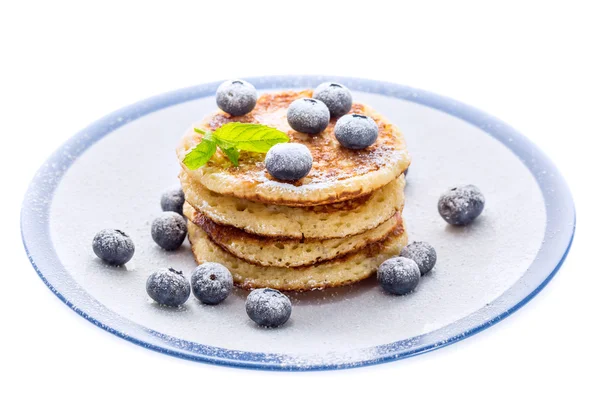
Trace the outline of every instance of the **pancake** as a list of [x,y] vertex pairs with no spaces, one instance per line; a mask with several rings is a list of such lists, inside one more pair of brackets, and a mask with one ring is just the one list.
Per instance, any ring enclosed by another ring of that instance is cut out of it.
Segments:
[[363,150],[351,150],[342,147],[336,139],[333,132],[336,120],[332,119],[325,131],[317,135],[310,135],[297,132],[288,125],[286,115],[288,106],[293,100],[312,96],[312,90],[262,94],[259,98],[253,111],[247,115],[235,117],[221,111],[213,113],[194,126],[205,131],[212,131],[229,122],[257,123],[272,126],[288,134],[290,141],[304,144],[310,149],[314,161],[312,169],[306,177],[295,183],[280,182],[268,174],[264,165],[265,154],[242,152],[238,167],[234,167],[219,150],[207,164],[196,170],[189,170],[182,162],[186,154],[202,140],[202,136],[190,128],[181,141],[177,149],[177,155],[183,168],[195,182],[216,193],[269,204],[303,207],[333,203],[361,197],[386,185],[399,176],[411,164],[404,139],[399,130],[380,114],[364,104],[354,103],[350,112],[372,117],[379,126],[379,136],[374,144]]
[[247,233],[237,228],[217,224],[202,214],[193,209],[187,202],[184,207],[184,215],[195,224],[201,227],[212,241],[233,255],[250,263],[267,267],[292,267],[307,266],[338,257],[349,253],[358,251],[370,244],[383,240],[394,230],[398,222],[395,215],[377,227],[357,235],[335,239],[311,240],[276,238],[260,236]]
[[201,185],[195,184],[187,173],[181,172],[180,179],[186,200],[197,210],[216,223],[236,227],[248,233],[264,236],[297,239],[330,239],[356,235],[379,226],[390,218],[398,211],[402,210],[404,199],[403,191],[405,183],[402,175],[384,187],[363,197],[335,204],[307,207],[290,207],[278,205],[270,205],[211,192]]
[[228,268],[232,273],[235,285],[247,289],[266,287],[291,291],[305,291],[347,285],[365,279],[374,273],[382,262],[390,258],[398,255],[407,242],[407,236],[400,221],[393,231],[385,240],[371,244],[359,252],[307,267],[291,268],[264,267],[251,264],[232,255],[210,240],[204,231],[193,223],[188,221],[188,235],[197,264],[205,262],[217,262]]

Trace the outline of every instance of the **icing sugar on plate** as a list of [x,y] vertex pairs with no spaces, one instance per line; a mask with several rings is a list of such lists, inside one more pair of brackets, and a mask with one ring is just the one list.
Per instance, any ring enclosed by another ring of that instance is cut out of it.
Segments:
[[[395,123],[405,135],[413,160],[407,181],[404,217],[410,240],[428,241],[437,251],[437,265],[421,281],[414,294],[398,297],[384,293],[373,278],[351,287],[291,295],[293,310],[291,319],[280,328],[267,330],[256,326],[246,315],[244,304],[246,292],[237,289],[219,306],[206,306],[191,297],[183,307],[175,310],[159,307],[148,298],[144,288],[148,275],[160,268],[171,267],[182,271],[188,279],[196,266],[187,242],[176,252],[164,252],[151,240],[150,223],[160,212],[160,198],[164,190],[177,184],[178,165],[173,149],[189,124],[215,109],[214,97],[204,97],[163,108],[127,123],[102,138],[77,157],[56,186],[47,218],[54,251],[29,249],[41,272],[63,297],[80,299],[76,307],[136,342],[149,343],[151,347],[202,355],[199,359],[221,363],[254,366],[267,363],[272,368],[334,367],[374,362],[392,352],[409,351],[426,342],[423,335],[430,334],[441,345],[454,334],[453,323],[484,309],[491,320],[501,312],[490,305],[520,280],[535,259],[544,239],[547,217],[544,197],[531,172],[519,158],[499,141],[475,126],[441,111],[408,101],[353,89],[354,99],[369,105]],[[440,194],[451,186],[474,183],[486,197],[486,209],[474,223],[466,227],[451,227],[438,215],[437,202]],[[94,234],[104,228],[122,229],[133,239],[137,250],[133,258],[124,268],[108,267],[95,257],[90,244]],[[31,221],[45,219],[46,201],[30,201]],[[24,235],[27,243],[27,222],[24,218]],[[65,269],[45,265],[50,262]]]

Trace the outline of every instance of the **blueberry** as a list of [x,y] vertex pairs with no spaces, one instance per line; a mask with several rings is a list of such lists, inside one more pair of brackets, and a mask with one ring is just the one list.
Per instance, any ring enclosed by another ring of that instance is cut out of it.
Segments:
[[126,234],[120,230],[108,229],[103,229],[94,236],[92,245],[94,253],[101,259],[106,262],[115,265],[122,265],[128,262],[134,255],[135,247],[131,238]]
[[420,271],[420,274],[423,275],[430,271],[436,263],[437,259],[437,255],[435,249],[431,245],[426,242],[413,242],[407,246],[401,251],[400,256],[413,260],[418,266]]
[[390,293],[398,295],[403,295],[408,293],[415,289],[420,280],[420,271],[418,266],[413,260],[402,257],[395,257],[387,260],[381,264],[377,272],[377,279],[384,290]]
[[153,240],[161,247],[166,250],[174,250],[180,247],[184,240],[187,234],[187,227],[185,219],[180,215],[171,211],[164,212],[152,222],[151,233]]
[[289,105],[287,112],[287,119],[290,126],[296,131],[309,134],[317,134],[323,132],[328,126],[330,118],[330,113],[328,108],[322,101],[310,98],[302,98],[296,100]]
[[277,179],[285,181],[295,181],[307,176],[312,167],[313,159],[309,149],[304,145],[297,143],[281,143],[273,146],[267,153],[265,160],[265,165],[269,173]]
[[161,197],[161,207],[163,211],[171,211],[183,215],[183,205],[185,201],[184,193],[181,188],[169,190],[163,193]]
[[328,108],[332,119],[333,118],[337,118],[349,112],[352,106],[352,96],[350,91],[344,86],[340,84],[331,82],[327,82],[319,85],[314,91],[312,97],[322,101]]
[[186,302],[190,294],[190,285],[183,275],[181,271],[177,271],[171,268],[167,269],[165,268],[151,274],[148,278],[146,284],[146,289],[147,293],[153,300],[162,305],[174,307],[180,306]]
[[370,117],[358,114],[348,114],[350,115],[345,115],[338,120],[334,129],[334,133],[337,139],[343,147],[356,150],[365,148],[373,144],[377,140],[379,128],[376,122]]
[[441,195],[438,202],[438,211],[447,223],[454,225],[467,225],[476,219],[483,211],[485,203],[484,197],[480,190],[475,185],[466,185],[452,188]]
[[256,323],[261,326],[270,327],[276,327],[284,324],[289,319],[292,310],[292,306],[289,298],[277,290],[268,288],[253,290],[248,296],[246,302],[246,311],[249,317]]
[[230,80],[222,83],[218,88],[216,94],[216,99],[218,107],[222,110],[234,116],[240,116],[251,112],[255,107],[257,100],[257,93],[255,87],[248,82],[241,80]]
[[222,302],[231,293],[233,286],[233,278],[230,272],[227,268],[220,264],[212,262],[205,262],[197,267],[192,274],[191,279],[191,285],[194,296],[203,303],[213,305]]

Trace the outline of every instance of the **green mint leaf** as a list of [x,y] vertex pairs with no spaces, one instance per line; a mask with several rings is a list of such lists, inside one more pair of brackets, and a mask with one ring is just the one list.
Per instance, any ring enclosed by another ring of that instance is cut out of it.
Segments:
[[225,148],[219,145],[219,146],[221,150],[229,159],[233,164],[235,167],[239,166],[239,162],[238,162],[240,154],[238,149],[234,148],[235,147]]
[[262,153],[266,153],[274,144],[288,142],[289,138],[285,133],[271,127],[263,125],[246,123],[232,122],[223,125],[219,128],[212,132],[207,132],[197,128],[193,128],[196,133],[203,135],[203,139],[196,147],[186,154],[183,163],[190,169],[196,169],[206,164],[215,153],[218,146],[221,150],[236,167],[239,165],[240,150]]
[[213,134],[211,133],[209,133],[210,140],[212,140],[216,142],[218,146],[222,149],[227,149],[236,148],[235,143],[230,143],[232,142],[225,141],[217,137],[213,136]]
[[289,137],[283,132],[271,127],[258,124],[232,122],[221,126],[212,133],[213,137],[219,144],[220,148],[235,148],[239,150],[262,153],[266,153],[274,145],[278,143],[284,143],[289,141]]
[[215,139],[212,134],[212,132],[207,132],[195,127],[194,126],[194,131],[199,134],[203,135],[204,139],[204,140],[215,141]]
[[184,165],[190,169],[194,170],[206,164],[214,154],[216,151],[216,144],[213,140],[207,139],[206,134],[205,137],[196,147],[186,154],[183,161]]

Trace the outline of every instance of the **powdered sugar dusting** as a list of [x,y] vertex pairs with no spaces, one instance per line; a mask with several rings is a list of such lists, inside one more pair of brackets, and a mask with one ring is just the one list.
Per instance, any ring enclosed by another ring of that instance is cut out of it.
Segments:
[[[404,132],[413,160],[406,190],[405,222],[410,239],[432,243],[438,254],[437,266],[423,278],[414,293],[401,297],[385,295],[373,279],[352,287],[290,296],[294,312],[287,323],[275,330],[262,329],[247,318],[244,305],[247,292],[236,290],[219,306],[204,306],[193,297],[176,310],[156,306],[145,293],[145,281],[149,274],[161,268],[173,266],[189,277],[196,265],[187,242],[175,252],[165,252],[153,243],[150,232],[151,221],[160,211],[159,198],[165,188],[177,184],[178,165],[172,155],[183,131],[194,121],[214,109],[214,98],[196,100],[169,107],[122,126],[83,153],[61,180],[51,206],[50,231],[60,260],[74,280],[97,301],[122,316],[148,329],[162,345],[192,351],[204,345],[231,350],[230,356],[246,351],[276,353],[270,358],[285,365],[304,365],[350,363],[377,357],[387,349],[372,347],[402,340],[398,348],[413,349],[419,345],[420,335],[437,330],[486,306],[520,278],[535,257],[545,230],[545,211],[543,199],[530,173],[514,155],[497,141],[473,126],[448,115],[419,105],[387,97],[354,91],[355,100],[365,102],[387,117]],[[437,214],[437,199],[450,185],[467,183],[476,184],[486,196],[486,209],[474,223],[465,227],[451,227]],[[136,246],[136,254],[125,268],[109,268],[91,252],[90,238],[104,227],[118,227],[130,235]],[[498,310],[489,310],[491,317]],[[274,185],[287,185],[272,181]]]
[[265,161],[266,169],[275,177],[279,179],[294,181],[302,178],[308,174],[312,167],[313,159],[311,154],[307,147],[298,143],[280,143],[272,147],[267,154]]
[[[471,185],[466,185],[458,188],[453,188],[442,194],[441,199],[448,199],[450,198],[453,204],[456,209],[462,212],[469,206],[469,201],[473,199],[484,204],[485,200],[481,192],[475,187]],[[456,191],[457,195],[452,196],[454,191]]]
[[185,220],[178,214],[170,211],[165,212],[155,219],[154,224],[154,228],[159,235],[164,236],[179,236],[186,233],[187,229],[185,224]]
[[402,250],[401,256],[408,258],[416,262],[420,270],[421,275],[422,275],[428,272],[434,267],[437,260],[437,255],[434,248],[426,242],[418,241],[411,243]]
[[[362,184],[368,188],[368,182],[385,184],[401,173],[411,162],[401,133],[382,115],[360,102],[354,102],[350,112],[371,117],[378,128],[377,140],[366,149],[356,150],[344,148],[336,138],[334,132],[336,120],[324,119],[328,124],[323,132],[316,134],[303,133],[291,128],[288,117],[295,114],[292,105],[319,101],[309,98],[312,94],[311,90],[302,91],[279,91],[261,95],[252,113],[239,117],[231,117],[218,112],[212,112],[196,126],[204,130],[214,130],[229,122],[259,123],[269,125],[286,133],[292,143],[299,143],[308,147],[314,159],[311,172],[295,185],[269,185],[269,177],[264,174],[264,155],[245,153],[240,159],[238,168],[225,161],[213,160],[199,169],[195,176],[210,190],[221,193],[235,193],[241,198],[249,185],[255,190],[254,195],[272,197],[293,198],[313,190],[313,196],[328,198],[337,194],[338,183],[355,178],[354,186]],[[192,129],[188,129],[180,143],[178,154],[181,160],[186,151],[197,144],[200,136]],[[298,118],[307,122],[311,115],[299,112]],[[321,103],[326,112],[328,108]]]
[[296,100],[289,105],[287,112],[287,120],[290,126],[299,132],[310,134],[317,134],[323,131],[328,126],[330,119],[330,114],[326,105],[319,100],[308,98],[302,98]]
[[130,259],[133,255],[135,251],[135,247],[133,242],[129,236],[121,230],[107,229],[103,229],[95,235],[93,241],[93,251],[100,257],[111,263],[122,264]]
[[292,311],[292,305],[288,298],[280,292],[272,289],[257,289],[252,291],[248,296],[246,303],[246,312],[260,325],[273,325],[277,326],[281,325],[287,321]]

